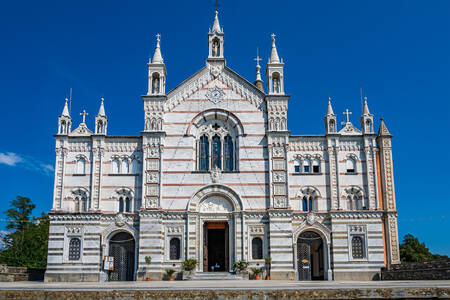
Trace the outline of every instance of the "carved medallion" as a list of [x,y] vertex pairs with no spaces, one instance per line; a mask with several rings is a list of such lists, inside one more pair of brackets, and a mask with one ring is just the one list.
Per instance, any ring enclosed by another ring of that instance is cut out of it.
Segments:
[[274,147],[273,150],[273,157],[284,157],[284,149],[280,147]]
[[125,225],[126,219],[123,214],[120,213],[116,215],[115,220],[115,224],[119,227],[121,227]]
[[225,94],[219,87],[216,87],[209,89],[206,95],[209,100],[215,104],[222,102]]
[[286,208],[287,206],[287,204],[286,197],[274,197],[274,207],[277,208]]
[[221,178],[221,174],[222,174],[220,169],[217,166],[213,168],[210,172],[211,179],[213,183],[215,183],[219,182],[220,178]]
[[314,224],[316,220],[316,216],[313,212],[309,212],[306,218],[306,222],[308,225],[312,225]]

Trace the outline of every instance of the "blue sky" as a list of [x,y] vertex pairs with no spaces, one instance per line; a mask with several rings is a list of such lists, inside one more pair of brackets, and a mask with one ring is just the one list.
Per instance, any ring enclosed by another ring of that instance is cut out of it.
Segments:
[[[450,92],[450,1],[443,0],[427,1],[249,1],[221,0],[220,20],[225,32],[225,54],[227,65],[249,80],[254,81],[255,71],[254,57],[258,46],[264,69],[271,45],[270,34],[276,33],[278,51],[285,63],[285,90],[291,95],[288,126],[293,134],[323,134],[327,97],[332,96],[334,109],[340,121],[344,120],[342,113],[347,107],[353,114],[350,121],[359,126],[360,106],[360,85],[368,98],[369,106],[377,121],[382,116],[393,136],[395,177],[400,236],[412,232],[434,252],[450,255],[450,240],[443,233],[450,228],[449,166]],[[69,87],[73,87],[72,115],[75,129],[81,119],[79,113],[84,108],[90,114],[86,121],[93,130],[93,117],[98,111],[100,97],[104,95],[109,124],[108,134],[117,135],[138,135],[143,128],[143,106],[140,96],[146,92],[146,61],[154,51],[156,33],[162,33],[161,46],[167,69],[167,90],[171,89],[203,66],[207,55],[207,32],[213,21],[213,1],[44,1],[4,1],[0,9],[0,99],[3,107],[1,112],[0,177],[2,211],[7,209],[9,201],[17,195],[29,196],[38,205],[35,214],[51,209],[53,184],[54,140],[52,136],[57,131],[57,117],[61,112]],[[6,225],[0,222],[0,229]]]

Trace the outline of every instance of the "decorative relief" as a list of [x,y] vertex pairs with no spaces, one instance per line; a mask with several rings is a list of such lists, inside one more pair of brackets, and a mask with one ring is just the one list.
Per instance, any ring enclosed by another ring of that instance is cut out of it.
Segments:
[[285,184],[274,184],[273,190],[274,188],[274,194],[277,195],[285,195],[286,193],[286,188]]
[[292,151],[324,151],[325,149],[325,138],[320,138],[320,140],[315,139],[317,138],[311,139],[311,137],[292,137],[292,135],[289,139],[289,150]]
[[316,221],[316,216],[313,212],[309,212],[306,218],[306,223],[309,225],[313,225]]
[[145,131],[162,131],[163,121],[163,116],[164,116],[163,112],[146,112],[145,123]]
[[216,86],[217,87],[211,88],[210,88],[206,94],[206,97],[213,103],[217,105],[218,104],[223,101],[225,94],[222,89]]
[[258,234],[263,235],[264,233],[264,226],[250,226],[250,230],[251,234]]
[[278,183],[279,182],[285,182],[286,180],[286,176],[285,172],[274,172],[273,175],[273,181]]
[[397,263],[400,261],[399,254],[398,242],[397,231],[397,221],[395,217],[391,216],[388,218],[389,224],[389,229],[391,240],[391,246],[390,244],[392,263]]
[[221,177],[222,173],[221,172],[221,168],[220,170],[217,166],[213,168],[210,172],[211,179],[213,183],[218,183]]
[[200,207],[200,212],[211,213],[228,213],[233,211],[233,207],[229,201],[222,197],[216,196],[212,196],[201,202]]
[[275,112],[270,112],[269,117],[269,130],[272,131],[283,131],[287,130],[287,118],[286,111],[277,111]]
[[365,233],[366,231],[366,226],[364,225],[349,225],[349,229],[350,233]]
[[67,236],[78,236],[82,235],[82,227],[80,226],[66,226],[66,230]]
[[222,64],[215,64],[217,65],[211,64],[210,67],[210,71],[211,75],[215,78],[217,78],[220,73],[221,73],[223,69]]
[[150,159],[152,160],[147,160],[147,170],[159,170],[159,160],[155,159]]
[[276,158],[284,158],[284,148],[280,147],[274,147],[272,151],[273,157]]
[[121,227],[125,225],[126,221],[126,219],[122,213],[118,213],[115,217],[115,224],[119,227]]
[[149,147],[147,150],[147,156],[151,158],[158,158],[159,156],[160,150],[158,146],[158,148],[154,147]]
[[287,199],[288,198],[284,197],[276,196],[278,197],[274,197],[274,208],[286,208],[287,206]]
[[184,229],[183,230],[183,226],[167,226],[167,233],[170,234],[179,234],[183,233]]
[[155,172],[151,172],[153,173],[147,173],[147,183],[158,183],[159,179],[158,181],[159,177],[158,179],[159,175],[158,177],[159,174]]
[[145,202],[145,208],[157,208],[158,206],[158,199],[156,198],[152,198],[146,197]]
[[146,188],[147,193],[145,194],[148,196],[158,196],[159,189],[158,185],[148,185]]
[[386,139],[384,140],[383,141],[383,146],[386,147],[390,147],[391,145],[391,144],[390,140]]

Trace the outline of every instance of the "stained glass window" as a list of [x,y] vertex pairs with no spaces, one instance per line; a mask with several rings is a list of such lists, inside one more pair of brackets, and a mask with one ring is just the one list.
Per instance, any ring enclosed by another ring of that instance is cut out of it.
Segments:
[[202,136],[200,139],[200,151],[199,155],[200,161],[199,166],[199,170],[206,171],[209,169],[209,142],[207,137],[206,136]]
[[216,135],[216,136],[213,137],[212,142],[212,168],[218,167],[217,168],[221,169],[221,144],[220,137]]
[[234,167],[233,164],[234,160],[233,158],[234,154],[233,151],[234,151],[232,138],[229,135],[225,137],[224,142],[224,159],[225,171],[233,171]]

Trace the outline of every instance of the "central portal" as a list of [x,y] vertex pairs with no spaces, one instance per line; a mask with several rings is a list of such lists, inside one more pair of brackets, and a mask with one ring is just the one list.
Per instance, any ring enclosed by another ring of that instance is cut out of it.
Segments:
[[229,230],[227,222],[205,222],[203,230],[204,240],[203,250],[204,255],[203,262],[203,271],[206,272],[229,271]]

